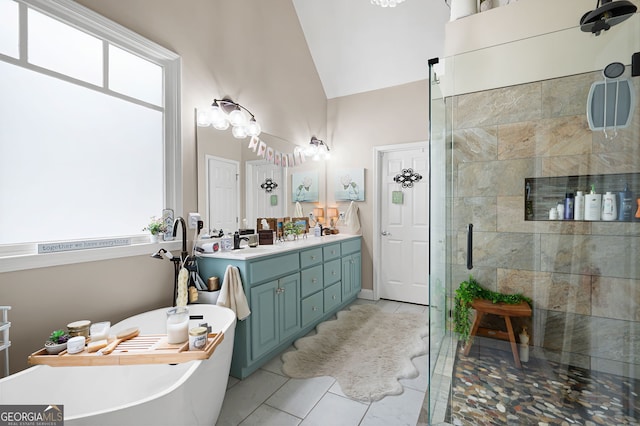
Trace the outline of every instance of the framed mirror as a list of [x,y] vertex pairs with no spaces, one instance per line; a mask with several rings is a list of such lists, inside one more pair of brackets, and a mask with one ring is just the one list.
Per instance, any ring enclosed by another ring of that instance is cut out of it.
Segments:
[[[250,138],[242,139],[235,139],[229,130],[222,131],[211,127],[196,127],[197,182],[198,210],[204,222],[204,232],[222,229],[226,233],[241,229],[256,229],[257,220],[264,217],[287,217],[300,216],[296,210],[295,194],[292,187],[292,178],[309,174],[315,177],[308,190],[303,187],[303,192],[308,193],[314,192],[315,197],[300,198],[300,206],[305,217],[317,207],[326,207],[326,164],[324,160],[317,161],[307,158],[303,163],[292,166],[288,165],[296,148],[296,144],[281,137],[263,132],[258,138],[263,145],[263,150],[272,154],[258,155],[260,147],[250,147]],[[283,154],[287,156],[287,165],[283,166]],[[280,154],[279,165],[277,154]]]

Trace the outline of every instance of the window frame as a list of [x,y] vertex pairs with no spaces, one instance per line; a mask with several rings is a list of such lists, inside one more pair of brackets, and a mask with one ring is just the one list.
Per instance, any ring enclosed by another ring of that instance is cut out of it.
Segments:
[[[163,67],[164,151],[164,190],[165,208],[169,208],[176,212],[182,212],[182,178],[181,117],[180,105],[181,93],[180,81],[181,75],[181,60],[179,55],[71,0],[16,0],[20,9],[20,54],[18,59],[0,54],[2,60],[19,66],[65,79],[86,87],[96,88],[95,86],[52,72],[48,72],[27,62],[25,45],[27,8],[31,8],[102,39],[105,51],[108,43],[131,52]],[[37,243],[29,243],[0,245],[0,273],[5,272],[126,257],[151,253],[154,245],[139,235],[123,237],[131,239],[131,245],[93,249],[87,249],[53,253],[38,254]],[[164,242],[170,250],[179,247],[179,242]],[[118,95],[127,100],[127,95]],[[109,64],[104,62],[105,71]]]

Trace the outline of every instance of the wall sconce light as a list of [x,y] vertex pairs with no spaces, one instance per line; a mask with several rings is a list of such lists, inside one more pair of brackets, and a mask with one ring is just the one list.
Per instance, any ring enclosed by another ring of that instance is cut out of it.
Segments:
[[314,221],[315,219],[316,223],[322,223],[324,216],[324,209],[322,208],[314,208],[313,211]]
[[338,210],[337,208],[327,208],[327,216],[330,220],[330,226],[332,229],[335,225],[335,219],[337,219],[339,215]]
[[319,161],[321,154],[325,160],[330,159],[330,150],[328,146],[323,141],[318,139],[314,136],[312,136],[309,145],[305,150],[305,155],[312,158],[315,161]]
[[234,137],[241,139],[251,136],[257,137],[261,132],[261,127],[256,120],[254,115],[246,108],[228,98],[214,100],[210,108],[198,110],[197,117],[197,125],[201,127],[206,127],[211,126],[219,130],[226,130],[231,124],[232,128],[232,133]]

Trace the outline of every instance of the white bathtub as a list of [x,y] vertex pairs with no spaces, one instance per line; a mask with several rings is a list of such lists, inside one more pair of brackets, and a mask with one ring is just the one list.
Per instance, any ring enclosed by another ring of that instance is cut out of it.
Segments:
[[[35,366],[0,380],[0,404],[62,404],[64,408],[65,425],[214,425],[218,417],[226,390],[232,354],[236,319],[235,314],[229,309],[213,305],[189,305],[189,315],[204,315],[204,320],[192,320],[190,326],[206,320],[211,326],[213,332],[224,331],[224,339],[209,359],[172,365],[100,366],[94,367],[52,367],[44,365]],[[166,312],[168,307],[140,314],[124,320],[112,326],[112,334],[134,326],[139,327],[141,334],[166,333]]]

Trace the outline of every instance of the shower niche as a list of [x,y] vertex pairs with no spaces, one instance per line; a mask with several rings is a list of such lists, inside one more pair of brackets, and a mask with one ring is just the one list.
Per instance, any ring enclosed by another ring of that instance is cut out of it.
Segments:
[[640,173],[622,173],[618,174],[578,175],[569,176],[525,178],[524,183],[524,221],[575,221],[575,219],[564,219],[560,217],[556,219],[550,219],[550,210],[560,204],[564,204],[566,194],[571,194],[575,197],[576,191],[582,191],[586,196],[594,187],[596,193],[602,195],[610,191],[614,196],[618,213],[622,202],[620,193],[627,191],[626,197],[631,199],[631,214],[626,216],[624,220],[619,220],[618,216],[612,222],[640,222],[640,218],[636,217],[640,207]]

